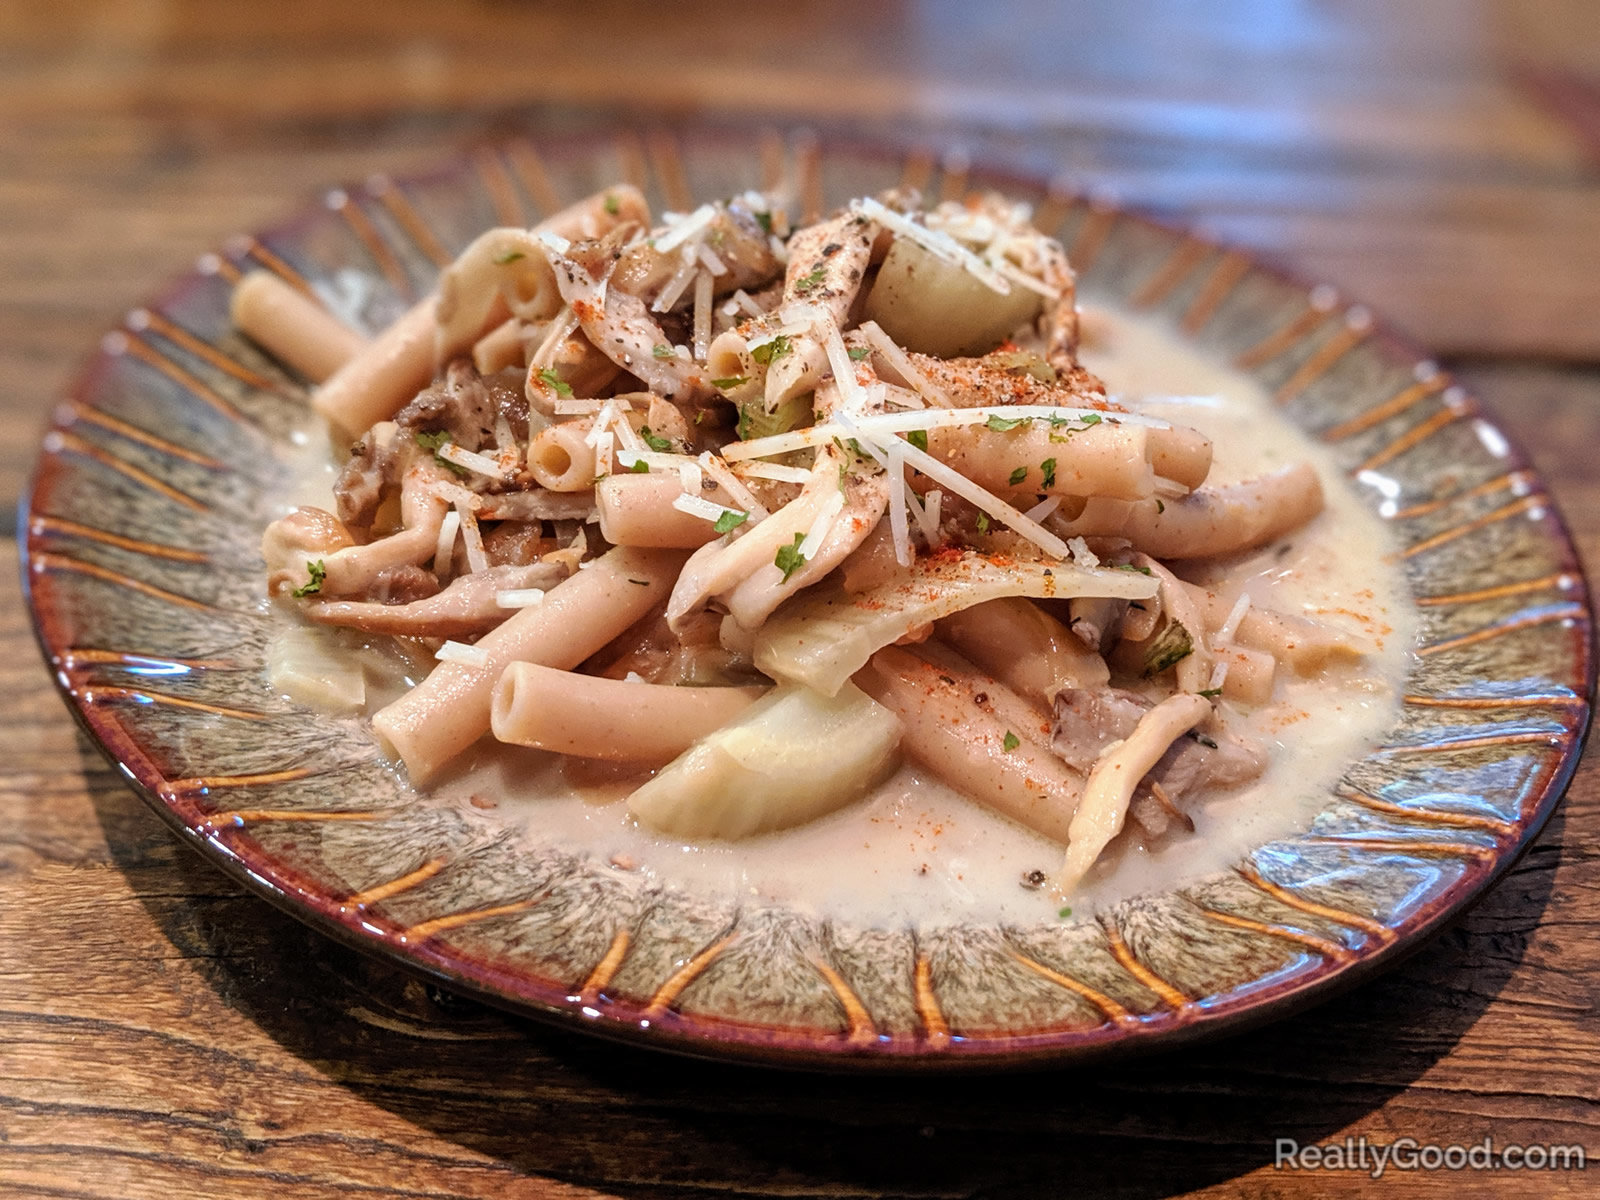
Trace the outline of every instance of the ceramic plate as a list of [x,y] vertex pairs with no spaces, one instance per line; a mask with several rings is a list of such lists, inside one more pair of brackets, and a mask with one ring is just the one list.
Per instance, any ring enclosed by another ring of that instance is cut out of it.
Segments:
[[[105,338],[48,432],[25,519],[25,575],[40,641],[70,704],[95,740],[185,841],[243,883],[321,930],[505,1007],[611,1036],[707,1055],[831,1066],[943,1067],[1057,1060],[1175,1042],[1288,1010],[1391,962],[1490,886],[1545,822],[1578,760],[1592,688],[1590,604],[1571,544],[1538,478],[1469,397],[1357,310],[1209,241],[1033,180],[962,168],[941,174],[928,157],[849,145],[706,133],[643,147],[630,138],[496,145],[433,175],[336,191],[289,223],[211,255]],[[230,281],[264,266],[368,330],[382,327],[427,289],[438,267],[490,223],[520,223],[620,178],[633,178],[669,208],[759,185],[786,171],[809,209],[907,181],[948,196],[985,183],[1036,202],[1040,224],[1068,245],[1086,301],[1162,314],[1194,345],[1256,377],[1294,423],[1325,442],[1393,530],[1422,619],[1403,711],[1382,745],[1349,766],[1307,831],[1260,846],[1223,874],[1119,903],[1090,921],[878,927],[646,884],[591,855],[512,834],[492,817],[419,799],[378,757],[371,741],[274,695],[261,670],[270,624],[256,547],[304,415],[305,387],[228,327]]]

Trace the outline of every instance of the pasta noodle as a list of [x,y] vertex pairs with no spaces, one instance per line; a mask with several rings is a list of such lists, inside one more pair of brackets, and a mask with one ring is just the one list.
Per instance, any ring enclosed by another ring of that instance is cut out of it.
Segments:
[[[1193,825],[1182,806],[1255,777],[1267,755],[1228,730],[1231,706],[1269,706],[1286,663],[1301,672],[1359,652],[1348,636],[1190,583],[1169,565],[1179,559],[1213,564],[1306,525],[1324,504],[1315,470],[1300,462],[1252,481],[1214,484],[1212,438],[1184,424],[1130,409],[1078,360],[1074,279],[1061,246],[1029,226],[1026,207],[989,195],[925,210],[912,192],[863,198],[795,230],[778,198],[753,192],[655,220],[635,187],[600,190],[531,229],[488,229],[443,271],[435,292],[368,343],[270,277],[245,276],[233,300],[239,327],[319,385],[312,405],[347,448],[330,509],[300,508],[270,525],[263,540],[270,592],[311,622],[411,639],[437,660],[422,681],[370,717],[379,739],[419,786],[438,781],[479,739],[661,774],[628,784],[633,816],[675,838],[738,838],[811,820],[876,788],[903,758],[987,809],[1067,847],[1055,889],[1072,893],[1130,819],[1150,838]],[[350,679],[304,683],[290,670],[284,686],[352,705],[367,694]]]

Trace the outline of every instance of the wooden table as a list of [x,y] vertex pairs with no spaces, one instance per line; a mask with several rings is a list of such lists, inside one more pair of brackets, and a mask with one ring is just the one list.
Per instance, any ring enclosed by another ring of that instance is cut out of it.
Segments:
[[[48,406],[100,332],[200,251],[289,209],[326,182],[419,165],[487,136],[591,119],[590,107],[624,100],[662,125],[723,109],[753,110],[779,124],[840,122],[1055,163],[1079,179],[1182,212],[1373,303],[1438,353],[1524,441],[1592,560],[1600,553],[1600,166],[1600,21],[1591,2],[1219,3],[1143,0],[1074,13],[1041,0],[996,4],[895,0],[875,6],[819,0],[733,12],[701,0],[672,5],[475,3],[223,5],[153,1],[0,6],[0,503],[16,504]],[[840,1080],[698,1064],[591,1043],[463,1003],[322,940],[187,855],[76,730],[32,646],[7,542],[0,620],[0,1194],[10,1197],[704,1195],[1345,1195],[1369,1186],[1361,1173],[1274,1171],[1274,1139],[1579,1144],[1600,1155],[1600,771],[1585,763],[1563,808],[1512,874],[1449,932],[1382,980],[1255,1034],[1138,1063],[985,1081]],[[1594,1195],[1592,1173],[1389,1172],[1384,1187],[1421,1194]]]

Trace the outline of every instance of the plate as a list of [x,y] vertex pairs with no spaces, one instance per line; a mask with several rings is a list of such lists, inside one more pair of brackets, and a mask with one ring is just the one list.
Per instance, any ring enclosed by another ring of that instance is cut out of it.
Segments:
[[[495,144],[429,175],[336,190],[286,224],[213,253],[107,335],[53,418],[24,516],[24,577],[39,640],[69,703],[93,738],[182,839],[242,883],[322,931],[497,1005],[595,1033],[700,1055],[824,1067],[946,1068],[1047,1062],[1174,1044],[1286,1012],[1394,962],[1501,876],[1549,816],[1577,762],[1592,703],[1591,606],[1571,543],[1536,474],[1466,393],[1358,308],[1203,238],[1045,181],[841,141],[703,132],[643,144],[634,136]],[[1227,872],[1118,903],[1091,920],[877,927],[639,883],[592,855],[514,836],[491,817],[419,800],[378,757],[374,744],[271,693],[261,670],[270,627],[256,545],[295,454],[306,388],[229,328],[228,289],[243,270],[266,267],[362,328],[379,329],[426,291],[440,266],[490,223],[523,223],[622,177],[643,184],[667,208],[768,183],[786,175],[807,211],[906,181],[947,197],[988,185],[1036,203],[1038,223],[1066,243],[1086,300],[1163,315],[1194,345],[1256,377],[1292,421],[1327,444],[1366,502],[1392,526],[1422,620],[1401,715],[1380,747],[1349,765],[1308,831],[1259,846]]]

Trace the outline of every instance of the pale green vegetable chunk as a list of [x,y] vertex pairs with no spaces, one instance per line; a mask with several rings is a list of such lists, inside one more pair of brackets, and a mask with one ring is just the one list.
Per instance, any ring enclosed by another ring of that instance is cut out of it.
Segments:
[[1000,295],[962,266],[943,261],[913,241],[901,237],[891,245],[865,303],[863,319],[876,321],[895,342],[906,349],[942,357],[980,356],[997,347],[1021,326],[1037,317],[1042,303],[1039,293],[1014,284],[1009,294]]
[[826,694],[835,694],[877,649],[898,641],[922,626],[985,601],[1011,596],[1046,598],[1103,597],[1142,600],[1156,595],[1159,581],[1147,574],[1117,569],[1087,569],[1065,563],[1013,562],[997,563],[981,554],[971,552],[917,560],[904,579],[858,593],[816,589],[785,605],[759,629],[755,643],[755,666],[777,680],[801,684]]
[[898,717],[850,684],[831,697],[802,687],[782,686],[751,706],[736,720],[702,739],[629,797],[629,809],[641,822],[675,838],[735,840],[808,822],[860,798],[896,769],[901,728]]

